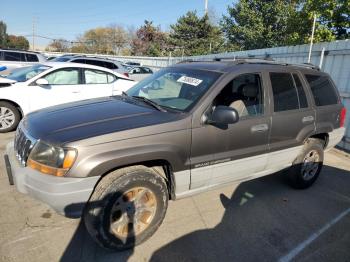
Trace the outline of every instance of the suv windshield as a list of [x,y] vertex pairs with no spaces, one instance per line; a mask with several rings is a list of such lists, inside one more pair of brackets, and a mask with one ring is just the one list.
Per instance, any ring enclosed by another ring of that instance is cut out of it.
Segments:
[[130,96],[137,96],[144,97],[154,102],[163,107],[172,108],[177,110],[186,111],[190,110],[220,76],[222,74],[215,72],[189,69],[179,68],[166,68],[168,69],[161,70],[137,84],[127,91],[126,94]]
[[39,64],[37,65],[36,65],[28,67],[24,67],[13,70],[6,78],[17,81],[18,82],[24,82],[47,70],[51,68],[51,67],[45,65]]

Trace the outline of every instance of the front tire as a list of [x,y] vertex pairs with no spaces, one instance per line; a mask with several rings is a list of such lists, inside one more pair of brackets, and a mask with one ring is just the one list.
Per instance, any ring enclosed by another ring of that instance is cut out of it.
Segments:
[[324,152],[324,144],[321,140],[313,138],[309,138],[305,143],[301,153],[298,156],[293,163],[292,167],[288,170],[288,179],[291,186],[298,189],[304,189],[310,187],[317,179],[320,173],[323,166]]
[[0,133],[4,133],[12,131],[16,129],[21,118],[21,115],[18,109],[13,104],[6,102],[0,102]]
[[114,171],[102,178],[96,187],[84,211],[84,219],[86,227],[89,233],[96,242],[103,247],[116,250],[122,250],[130,248],[143,242],[152,236],[159,227],[164,219],[168,203],[168,193],[165,179],[159,175],[152,169],[142,166],[133,166]]

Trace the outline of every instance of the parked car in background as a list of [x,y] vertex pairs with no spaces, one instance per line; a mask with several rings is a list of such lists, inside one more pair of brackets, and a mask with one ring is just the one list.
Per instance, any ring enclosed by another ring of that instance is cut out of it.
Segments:
[[129,77],[127,69],[118,61],[106,58],[92,57],[75,55],[71,55],[67,54],[69,55],[64,55],[51,60],[51,61],[56,62],[70,62],[77,63],[86,64],[103,67],[107,68],[114,71],[115,72],[122,74],[128,77]]
[[319,176],[323,164],[324,152],[340,142],[345,132],[344,124],[346,113],[335,85],[329,75],[310,65],[292,65],[262,60],[237,59],[233,61],[193,62],[178,64],[161,70],[131,88],[121,96],[78,102],[42,110],[29,114],[21,123],[16,135],[15,142],[8,145],[5,158],[9,181],[13,181],[19,191],[30,195],[50,205],[58,212],[67,216],[77,216],[83,214],[86,226],[93,239],[103,247],[120,250],[134,247],[152,236],[164,219],[169,199],[175,200],[232,183],[240,183],[287,169],[284,174],[294,188],[303,189],[312,186]]
[[11,131],[16,128],[21,118],[31,112],[42,108],[64,103],[93,98],[108,96],[117,95],[133,86],[135,82],[123,75],[108,69],[94,66],[70,63],[47,62],[45,63],[16,69],[5,78],[0,77],[0,133]]
[[46,58],[42,55],[40,53],[27,51],[8,49],[0,49],[0,67],[5,65],[6,69],[0,72],[0,75],[8,75],[13,69],[26,66],[32,65],[34,64],[46,62]]
[[123,64],[126,66],[141,66],[141,63],[137,62],[128,61]]
[[136,67],[132,67],[129,71],[129,74],[130,78],[136,81],[140,81],[149,76],[153,74],[153,72],[149,67],[139,66],[134,66]]

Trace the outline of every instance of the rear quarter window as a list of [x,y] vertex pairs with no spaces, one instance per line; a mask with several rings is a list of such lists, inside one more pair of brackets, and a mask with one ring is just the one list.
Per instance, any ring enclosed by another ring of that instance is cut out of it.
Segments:
[[313,95],[316,106],[323,106],[337,104],[338,102],[338,97],[335,88],[331,82],[328,76],[322,75],[315,75],[305,74],[305,76],[310,87]]
[[37,56],[33,54],[25,54],[26,60],[28,62],[37,62],[39,61]]

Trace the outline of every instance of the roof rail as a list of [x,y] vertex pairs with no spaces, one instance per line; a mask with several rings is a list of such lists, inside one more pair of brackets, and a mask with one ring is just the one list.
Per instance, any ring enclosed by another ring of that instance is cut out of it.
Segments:
[[230,62],[234,65],[241,64],[266,64],[273,65],[292,66],[296,66],[301,67],[308,68],[320,71],[320,68],[316,65],[310,63],[306,63],[296,64],[284,62],[279,62],[274,60],[269,56],[268,56],[264,58],[256,58],[251,56],[245,57],[240,57],[239,56],[235,57],[213,58],[213,60],[201,60],[203,61],[189,59],[178,62],[178,64],[184,63],[207,62],[226,62],[224,61]]
[[12,48],[0,48],[0,50],[12,51],[25,52],[32,53],[41,54],[40,52],[36,51],[25,50]]

